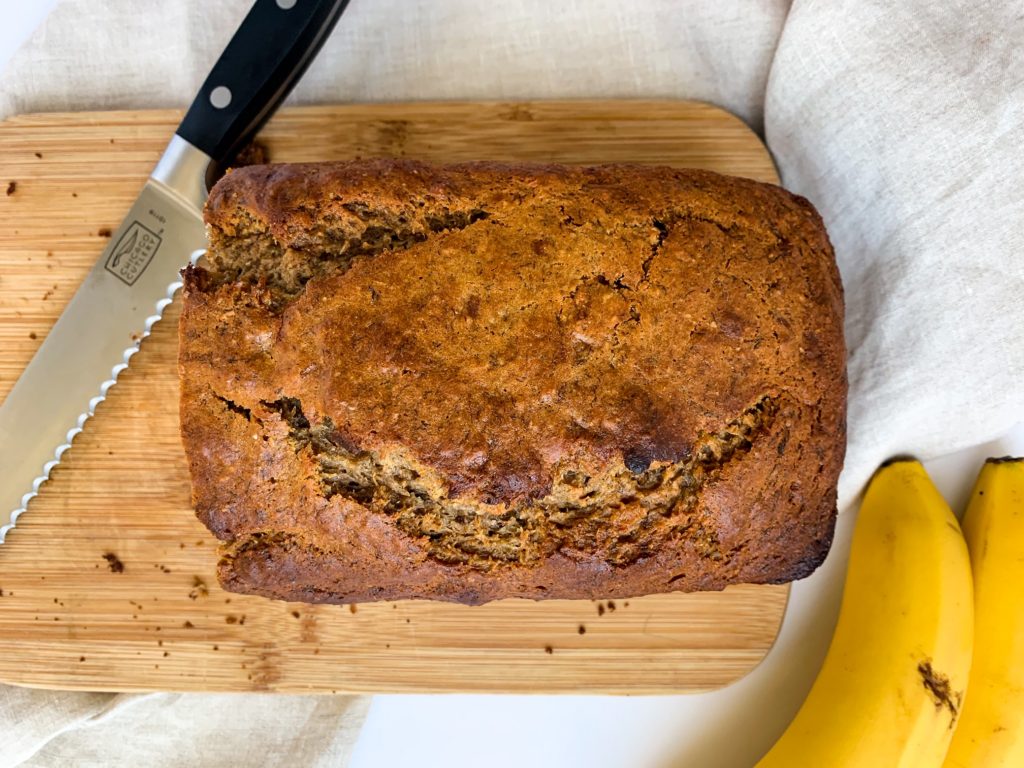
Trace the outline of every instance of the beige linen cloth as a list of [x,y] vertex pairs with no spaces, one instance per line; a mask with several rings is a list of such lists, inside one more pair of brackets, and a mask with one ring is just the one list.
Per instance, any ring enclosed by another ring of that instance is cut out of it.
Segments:
[[[355,0],[292,97],[294,103],[428,99],[599,97],[673,97],[711,101],[739,115],[765,136],[787,187],[811,199],[827,221],[846,287],[850,369],[849,451],[840,489],[841,514],[852,512],[852,502],[879,461],[899,451],[930,457],[997,437],[1024,416],[1024,17],[1020,3],[840,0],[717,0],[713,2],[658,0]],[[295,766],[344,765],[348,760],[369,700],[347,697],[71,694],[0,687],[0,765]],[[250,2],[64,0],[0,75],[0,118],[27,111],[186,106]]]

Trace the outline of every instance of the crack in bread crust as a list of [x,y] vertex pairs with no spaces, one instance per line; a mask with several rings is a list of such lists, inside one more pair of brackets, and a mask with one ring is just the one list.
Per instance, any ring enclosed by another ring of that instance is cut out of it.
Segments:
[[[385,453],[366,451],[345,443],[329,418],[311,425],[298,399],[287,397],[260,405],[289,425],[288,437],[296,453],[308,452],[314,457],[324,498],[342,497],[390,518],[402,532],[417,539],[434,560],[448,564],[467,564],[484,571],[497,563],[534,564],[566,546],[579,550],[602,551],[609,565],[622,566],[650,556],[668,540],[687,538],[704,558],[722,559],[713,523],[693,515],[703,488],[715,479],[729,462],[750,450],[757,438],[769,431],[778,407],[778,398],[766,394],[716,432],[699,436],[689,457],[677,462],[652,462],[630,457],[596,478],[575,469],[565,469],[553,480],[549,494],[513,505],[491,504],[449,496],[439,478],[396,448]],[[626,526],[610,524],[627,506],[637,511]],[[231,402],[219,397],[233,414],[240,411]]]
[[439,211],[414,215],[397,214],[364,202],[352,202],[341,205],[338,213],[327,216],[314,209],[310,214],[318,223],[317,231],[307,236],[313,247],[308,243],[283,245],[268,235],[265,228],[251,216],[241,217],[227,238],[223,233],[211,232],[211,246],[207,255],[209,265],[216,278],[213,284],[236,282],[263,284],[270,290],[273,308],[281,309],[302,293],[308,281],[344,271],[355,258],[408,247],[440,232],[462,230],[477,222],[488,219],[491,213],[479,206],[457,209],[445,208]]

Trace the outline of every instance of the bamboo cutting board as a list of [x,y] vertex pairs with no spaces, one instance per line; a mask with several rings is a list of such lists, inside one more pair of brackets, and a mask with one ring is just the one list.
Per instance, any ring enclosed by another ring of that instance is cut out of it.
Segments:
[[[225,593],[215,584],[216,541],[191,514],[186,466],[178,435],[175,304],[167,314],[0,550],[0,681],[68,689],[330,692],[409,691],[670,693],[722,687],[759,663],[774,640],[787,601],[787,587],[743,586],[717,593],[664,595],[620,601],[503,601],[478,608],[423,602],[378,603],[349,607],[291,604]],[[283,109],[259,137],[274,162],[396,155],[436,160],[519,159],[584,163],[627,161],[702,167],[773,182],[777,179],[767,150],[739,120],[711,106],[683,102],[579,102],[408,104]],[[181,117],[174,111],[25,115],[0,124],[0,398],[5,396],[127,210]]]

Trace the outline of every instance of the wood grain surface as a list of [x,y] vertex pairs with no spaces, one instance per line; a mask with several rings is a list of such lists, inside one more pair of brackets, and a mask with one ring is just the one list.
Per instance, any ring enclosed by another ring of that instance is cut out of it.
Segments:
[[[190,508],[187,469],[179,440],[175,359],[178,309],[174,304],[0,550],[0,681],[66,689],[339,692],[411,691],[665,693],[715,688],[739,678],[759,662],[774,640],[787,601],[787,587],[738,586],[719,593],[661,595],[620,601],[504,601],[477,608],[416,601],[340,607],[291,604],[225,593],[215,584],[216,541],[195,519]],[[274,162],[392,155],[436,160],[521,159],[583,163],[627,161],[701,167],[775,182],[772,160],[758,138],[734,117],[704,104],[664,101],[531,103],[437,103],[315,107],[282,110],[259,137]],[[131,204],[181,116],[175,111],[25,115],[0,124],[0,398],[5,396]]]

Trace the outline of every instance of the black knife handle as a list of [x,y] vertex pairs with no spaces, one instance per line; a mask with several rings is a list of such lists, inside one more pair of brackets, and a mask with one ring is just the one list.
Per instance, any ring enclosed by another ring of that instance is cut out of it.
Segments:
[[212,176],[221,171],[273,113],[297,82],[326,40],[350,0],[257,0],[215,64],[177,130],[177,134],[213,159]]

